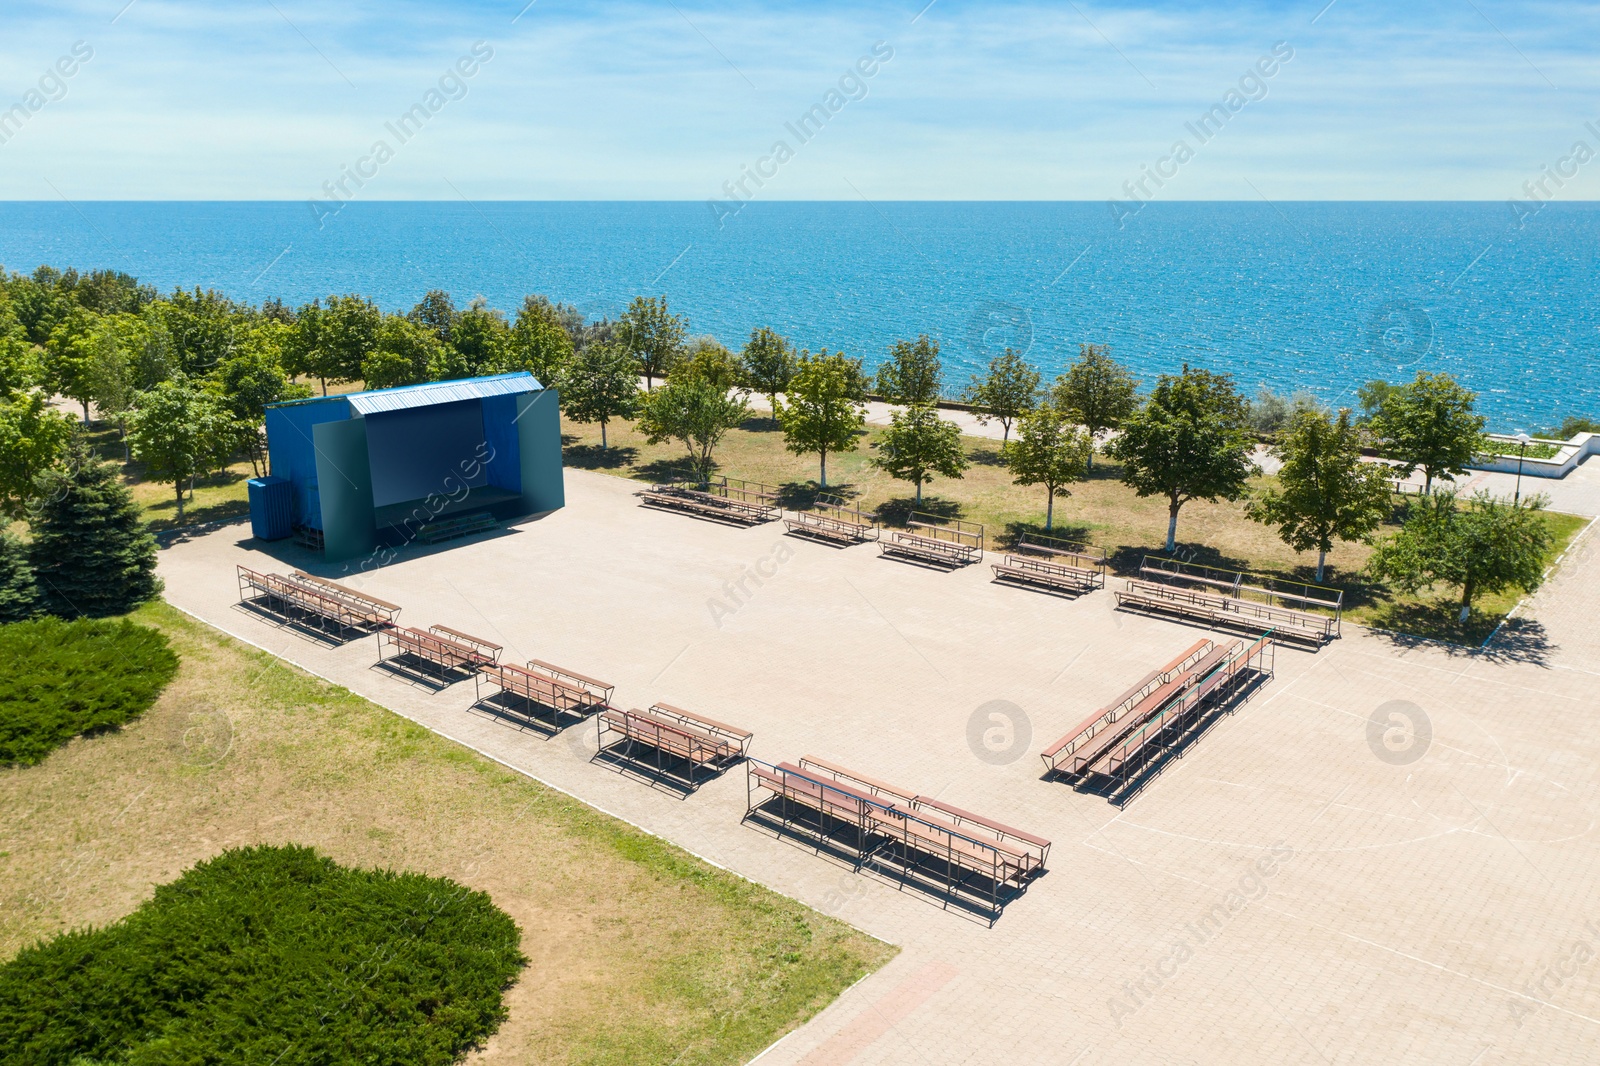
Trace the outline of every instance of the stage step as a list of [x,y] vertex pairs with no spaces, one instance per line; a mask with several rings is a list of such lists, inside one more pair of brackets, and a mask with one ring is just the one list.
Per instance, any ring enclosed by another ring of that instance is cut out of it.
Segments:
[[295,526],[294,532],[295,540],[298,545],[316,551],[324,551],[324,542],[323,531],[306,525]]
[[496,528],[497,524],[492,514],[486,511],[478,511],[454,515],[421,526],[417,532],[417,538],[424,543],[433,544],[474,534]]

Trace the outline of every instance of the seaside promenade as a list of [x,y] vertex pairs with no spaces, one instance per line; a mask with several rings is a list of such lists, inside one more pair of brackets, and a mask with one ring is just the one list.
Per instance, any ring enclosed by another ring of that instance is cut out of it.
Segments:
[[[1042,777],[1039,750],[1150,667],[1196,641],[1205,631],[1116,611],[1109,589],[1073,601],[993,584],[985,566],[943,574],[885,559],[870,547],[839,549],[786,537],[774,524],[739,530],[637,506],[629,481],[569,470],[567,508],[448,550],[416,549],[354,583],[404,607],[407,624],[449,624],[503,643],[507,662],[537,657],[616,682],[619,707],[666,701],[755,731],[751,754],[769,762],[816,754],[1053,840],[1048,870],[989,927],[932,899],[744,823],[745,773],[738,766],[686,798],[596,762],[592,722],[547,739],[474,707],[470,683],[435,692],[376,669],[373,638],[330,648],[239,609],[233,567],[322,569],[294,547],[263,553],[243,526],[227,526],[164,550],[161,566],[174,605],[449,737],[903,948],[898,957],[767,1052],[762,1064],[1130,1063],[1581,1062],[1600,1056],[1600,987],[1590,977],[1600,946],[1593,829],[1600,814],[1600,740],[1591,725],[1600,670],[1600,554],[1591,530],[1514,625],[1483,651],[1401,639],[1346,624],[1343,637],[1317,653],[1280,649],[1276,677],[1169,765],[1123,808]],[[1428,720],[1417,759],[1397,763],[1382,742],[1383,708],[1399,701]],[[1013,743],[997,754],[970,741],[973,718],[996,699],[1016,705]],[[760,572],[729,612],[712,610],[741,575]]]

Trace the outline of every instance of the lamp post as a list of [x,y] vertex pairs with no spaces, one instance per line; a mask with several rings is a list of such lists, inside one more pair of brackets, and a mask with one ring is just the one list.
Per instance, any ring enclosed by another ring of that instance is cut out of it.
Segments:
[[1527,447],[1532,439],[1524,432],[1518,432],[1515,437],[1519,444],[1519,459],[1514,500],[1514,506],[1520,506],[1520,484],[1523,468],[1523,461]]

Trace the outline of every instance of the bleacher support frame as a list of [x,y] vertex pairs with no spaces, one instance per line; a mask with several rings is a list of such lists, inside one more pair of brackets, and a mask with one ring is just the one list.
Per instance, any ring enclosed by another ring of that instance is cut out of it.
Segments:
[[880,539],[880,556],[896,555],[942,567],[953,568],[980,561],[984,551],[985,527],[981,524],[915,511],[909,513],[905,528],[889,530],[887,539]]
[[845,545],[878,540],[881,534],[881,527],[876,514],[861,511],[858,505],[849,503],[840,497],[825,494],[818,497],[812,510],[795,511],[793,518],[785,517],[784,523],[789,533],[816,538]]

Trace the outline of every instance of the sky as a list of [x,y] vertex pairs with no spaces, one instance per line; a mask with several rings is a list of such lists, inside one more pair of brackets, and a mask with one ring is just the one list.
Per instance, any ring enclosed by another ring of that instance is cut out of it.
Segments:
[[1091,200],[1494,200],[1526,198],[1530,181],[1557,199],[1596,199],[1600,160],[1574,160],[1576,142],[1600,151],[1599,5],[1498,0],[1345,0],[1261,4],[1061,2],[747,3],[409,2],[7,0],[0,65],[0,200],[431,200]]

